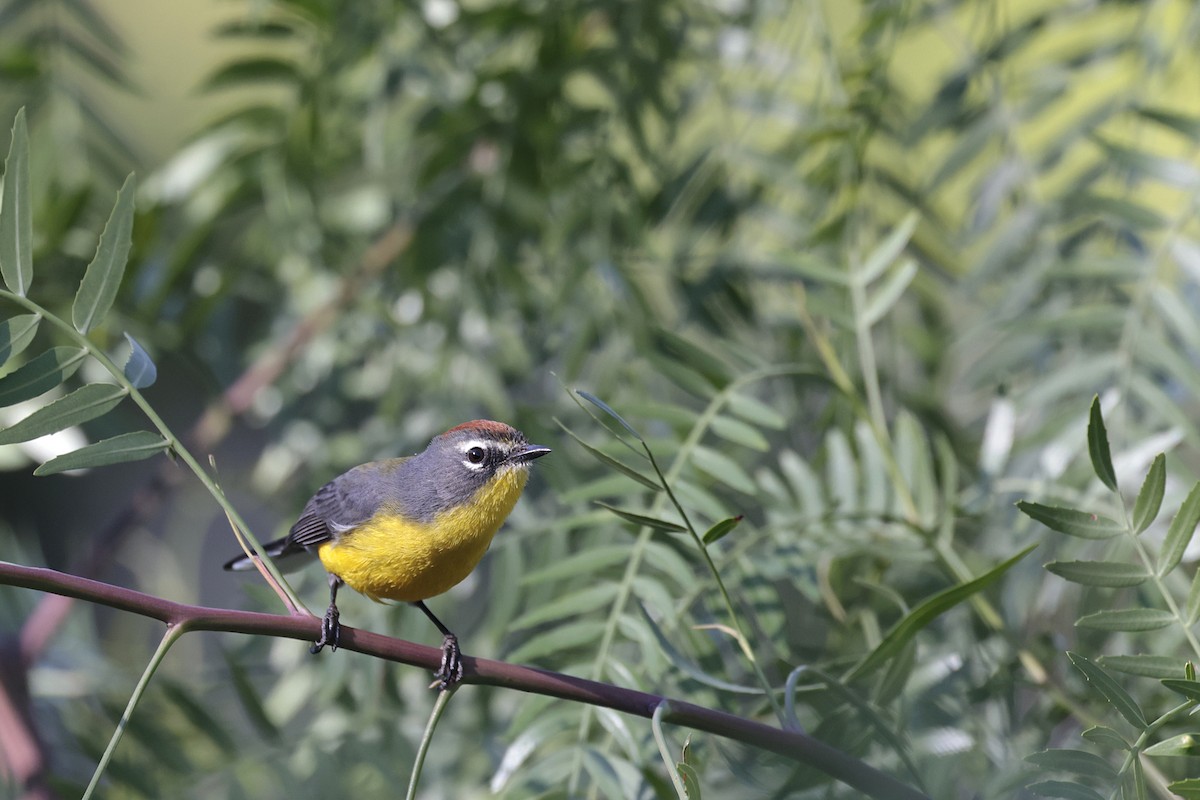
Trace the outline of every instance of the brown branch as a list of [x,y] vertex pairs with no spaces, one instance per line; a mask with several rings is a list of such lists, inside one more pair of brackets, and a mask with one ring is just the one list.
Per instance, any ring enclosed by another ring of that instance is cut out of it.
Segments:
[[[787,731],[720,711],[643,692],[538,669],[468,656],[464,658],[464,683],[497,686],[604,707],[650,719],[661,702],[667,702],[664,720],[762,748],[815,768],[875,798],[891,800],[928,800],[927,796],[851,756],[797,731]],[[307,616],[290,616],[204,607],[179,603],[121,587],[44,568],[29,567],[0,561],[0,583],[48,592],[96,603],[190,629],[266,635],[310,641],[319,635],[320,620]],[[339,642],[340,648],[431,670],[439,667],[441,654],[438,649],[343,626]]]

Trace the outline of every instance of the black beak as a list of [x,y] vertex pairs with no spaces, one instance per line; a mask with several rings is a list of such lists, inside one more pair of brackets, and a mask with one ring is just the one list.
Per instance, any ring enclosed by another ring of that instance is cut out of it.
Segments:
[[510,453],[508,460],[520,463],[528,462],[541,457],[551,452],[550,448],[540,445],[528,444]]

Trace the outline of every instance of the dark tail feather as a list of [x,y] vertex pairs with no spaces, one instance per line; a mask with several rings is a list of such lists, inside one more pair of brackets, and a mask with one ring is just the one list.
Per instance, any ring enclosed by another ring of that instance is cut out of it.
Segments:
[[[288,541],[286,536],[264,545],[264,551],[273,559],[278,559],[295,553],[304,552],[303,548],[298,547]],[[243,552],[223,565],[223,569],[227,571],[241,571],[253,569],[253,560]]]

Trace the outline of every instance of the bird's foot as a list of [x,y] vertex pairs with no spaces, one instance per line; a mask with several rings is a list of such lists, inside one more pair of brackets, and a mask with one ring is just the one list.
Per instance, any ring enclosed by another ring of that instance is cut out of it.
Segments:
[[337,650],[340,636],[340,615],[336,606],[331,604],[327,610],[322,620],[321,634],[319,640],[310,647],[310,653],[317,654],[328,644],[333,652]]
[[441,692],[451,689],[461,681],[463,676],[463,670],[462,655],[458,643],[457,637],[453,633],[444,635],[442,647],[442,658],[440,668],[434,675],[435,680],[429,688],[438,688]]

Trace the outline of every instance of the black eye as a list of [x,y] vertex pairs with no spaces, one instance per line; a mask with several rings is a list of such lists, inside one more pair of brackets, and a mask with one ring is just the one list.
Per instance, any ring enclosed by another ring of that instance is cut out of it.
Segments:
[[480,447],[472,447],[466,453],[468,461],[473,464],[481,464],[485,460],[486,454],[484,449]]

